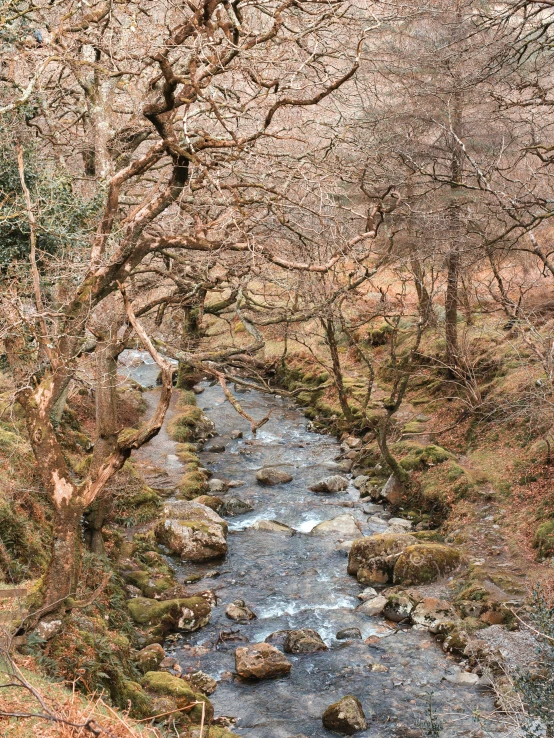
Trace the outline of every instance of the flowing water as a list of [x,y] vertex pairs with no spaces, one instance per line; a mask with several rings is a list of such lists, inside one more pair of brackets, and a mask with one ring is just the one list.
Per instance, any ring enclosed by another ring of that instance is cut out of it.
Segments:
[[[301,734],[310,738],[330,737],[320,718],[326,706],[347,694],[354,694],[361,700],[370,727],[359,736],[409,736],[400,724],[416,729],[423,718],[429,694],[444,726],[440,736],[506,735],[500,723],[487,721],[484,734],[474,716],[493,712],[492,697],[477,688],[451,683],[460,668],[452,657],[445,655],[427,632],[415,629],[392,630],[382,621],[355,611],[362,586],[346,573],[347,555],[340,547],[338,535],[318,536],[309,533],[317,523],[346,513],[354,516],[365,534],[384,531],[386,522],[369,521],[354,487],[332,496],[316,495],[307,488],[321,478],[336,472],[339,446],[335,438],[311,432],[301,411],[290,401],[252,391],[236,395],[245,409],[255,418],[263,418],[271,408],[271,419],[253,438],[249,426],[225,400],[220,387],[206,385],[196,402],[215,423],[219,437],[208,442],[200,455],[204,464],[218,478],[244,481],[244,485],[228,491],[225,496],[239,496],[255,509],[250,513],[229,519],[228,554],[224,560],[200,564],[174,564],[179,582],[200,574],[206,578],[189,585],[190,592],[213,588],[219,597],[209,625],[197,632],[180,636],[167,648],[186,671],[203,670],[220,682],[211,698],[216,714],[237,718],[232,730],[245,738],[287,738]],[[289,677],[256,682],[240,680],[234,673],[234,650],[239,646],[263,641],[272,632],[296,628],[313,628],[320,633],[330,650],[306,655],[286,655],[293,664]],[[174,444],[164,431],[143,450],[142,457],[174,474],[180,472]],[[264,488],[255,482],[256,471],[267,464],[291,472],[292,483]],[[243,599],[255,612],[258,618],[246,624],[238,624],[225,617],[225,606],[237,599]],[[291,537],[250,528],[254,522],[263,519],[279,520],[298,532]],[[334,638],[339,629],[358,627],[364,639],[375,634],[380,640],[369,646],[363,640],[341,641]],[[134,368],[133,377],[145,384],[151,383],[153,367]],[[225,452],[210,453],[209,446],[225,445]],[[144,394],[150,404],[155,403],[156,390]],[[244,438],[232,440],[231,431],[241,429]]]

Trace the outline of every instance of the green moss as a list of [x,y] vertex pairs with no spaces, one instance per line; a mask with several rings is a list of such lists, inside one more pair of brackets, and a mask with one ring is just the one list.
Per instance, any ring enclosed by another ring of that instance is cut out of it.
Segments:
[[207,479],[205,474],[196,470],[192,470],[186,472],[181,478],[178,487],[178,497],[182,499],[191,500],[204,494],[207,490]]
[[533,545],[538,551],[539,558],[544,558],[554,554],[554,520],[549,520],[540,524],[535,533],[533,541]]
[[456,569],[461,564],[461,555],[456,549],[437,543],[419,543],[405,549],[400,555],[394,567],[394,582],[400,584],[424,584],[434,581]]
[[[188,683],[184,680],[164,672],[147,672],[142,679],[142,685],[148,690],[156,694],[169,696],[175,698],[178,702],[179,707],[189,704],[197,703],[188,714],[191,722],[198,724],[202,719],[203,712],[206,723],[209,723],[213,716],[213,708],[209,699],[201,693],[193,691]],[[205,703],[203,708],[201,703]]]
[[401,466],[408,471],[421,469],[427,466],[435,466],[453,458],[452,454],[441,447],[434,445],[412,447],[411,451],[400,461]]
[[189,406],[196,406],[196,396],[194,392],[190,390],[184,390],[180,390],[179,394],[179,398],[177,404],[178,409],[183,409]]
[[173,576],[155,574],[154,577],[150,571],[139,570],[135,571],[125,572],[122,576],[126,581],[140,589],[143,595],[147,598],[153,598],[160,595],[175,585],[176,582]]
[[417,531],[412,534],[418,541],[444,543],[444,537],[435,530],[428,530],[426,531]]

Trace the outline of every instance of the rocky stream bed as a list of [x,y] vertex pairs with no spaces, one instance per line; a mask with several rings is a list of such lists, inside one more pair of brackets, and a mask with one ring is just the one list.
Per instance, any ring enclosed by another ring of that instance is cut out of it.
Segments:
[[[357,696],[367,717],[367,728],[356,735],[411,737],[433,733],[421,723],[428,719],[429,695],[444,738],[458,736],[510,735],[509,727],[495,714],[493,697],[458,658],[444,653],[425,627],[397,625],[358,610],[363,585],[347,574],[348,540],[388,530],[390,514],[380,505],[363,501],[340,461],[340,447],[335,438],[310,432],[306,419],[292,402],[252,391],[237,394],[243,407],[256,419],[271,411],[271,418],[253,438],[248,425],[225,400],[222,389],[204,382],[196,403],[214,423],[218,435],[207,441],[199,456],[214,478],[234,483],[222,496],[225,502],[237,497],[252,508],[250,512],[225,517],[229,525],[227,557],[203,563],[189,563],[170,558],[179,582],[185,582],[190,594],[212,588],[217,596],[208,625],[194,632],[174,635],[165,644],[166,653],[176,659],[184,674],[200,670],[217,681],[217,688],[210,698],[217,716],[226,716],[232,732],[250,738],[322,738],[331,734],[321,724],[325,708],[347,694]],[[308,653],[286,653],[291,668],[288,675],[273,679],[249,680],[236,676],[235,649],[268,640],[282,650],[284,637],[273,633],[308,628],[318,632],[327,649]],[[166,470],[170,478],[177,478],[182,469],[175,447],[165,428],[140,453],[141,462]],[[348,487],[333,494],[319,494],[308,489],[323,478],[339,474],[348,478]],[[269,486],[258,483],[255,475],[266,466],[290,474],[292,481]],[[226,607],[241,599],[257,616],[243,623],[227,617]],[[131,371],[135,380],[151,387],[156,368],[144,363]],[[148,405],[156,401],[157,389],[143,393]],[[281,528],[263,521],[279,521]],[[338,633],[347,629],[346,637],[337,638]]]

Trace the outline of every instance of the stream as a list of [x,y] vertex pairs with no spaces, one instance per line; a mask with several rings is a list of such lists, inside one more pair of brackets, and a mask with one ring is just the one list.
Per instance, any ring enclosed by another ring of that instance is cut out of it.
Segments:
[[[213,589],[219,598],[208,626],[196,632],[183,634],[165,645],[167,653],[177,658],[184,672],[202,670],[220,682],[211,698],[217,715],[237,719],[230,729],[246,738],[330,738],[320,719],[326,707],[348,693],[359,697],[370,726],[358,736],[391,736],[410,738],[409,730],[419,729],[431,694],[434,708],[444,726],[440,737],[508,735],[500,722],[486,721],[485,733],[475,715],[488,715],[495,711],[491,695],[475,686],[454,683],[460,670],[457,660],[445,654],[427,632],[413,627],[394,630],[381,619],[356,612],[362,586],[346,572],[347,552],[341,549],[338,534],[314,535],[310,532],[317,523],[349,513],[359,522],[364,535],[385,531],[387,512],[374,504],[369,515],[364,512],[358,491],[351,485],[343,492],[332,495],[315,495],[307,487],[324,477],[340,471],[336,460],[341,450],[335,438],[310,431],[305,417],[291,401],[253,391],[241,391],[237,396],[244,408],[255,418],[263,418],[271,410],[271,420],[253,437],[248,423],[226,402],[221,388],[203,383],[204,390],[196,402],[215,423],[218,437],[207,442],[199,457],[215,478],[244,481],[244,485],[227,491],[225,497],[239,497],[253,506],[253,512],[229,518],[228,557],[203,564],[173,563],[180,583],[201,575],[205,578],[187,585],[190,592]],[[234,650],[243,644],[260,642],[275,631],[309,627],[319,632],[330,650],[304,655],[286,655],[293,665],[289,677],[256,682],[240,680],[234,672]],[[174,444],[164,429],[138,454],[174,476],[181,471]],[[294,476],[291,483],[271,487],[259,486],[254,475],[263,466],[277,466]],[[255,611],[257,618],[244,625],[233,622],[225,616],[225,607],[239,598]],[[251,528],[254,522],[264,519],[282,522],[298,531],[292,537]],[[151,388],[158,367],[144,364],[129,370],[134,379]],[[352,627],[361,630],[362,640],[339,641],[334,637],[339,630]],[[143,393],[149,405],[156,403],[157,389]],[[215,444],[225,446],[225,452],[214,453],[208,450]],[[231,439],[234,430],[243,432],[243,438]],[[221,640],[220,633],[226,633],[236,640]],[[371,646],[363,641],[374,634]]]

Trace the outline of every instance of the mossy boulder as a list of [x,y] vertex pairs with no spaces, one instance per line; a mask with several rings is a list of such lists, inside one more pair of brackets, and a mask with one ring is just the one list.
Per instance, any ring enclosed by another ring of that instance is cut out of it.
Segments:
[[181,408],[181,412],[173,417],[169,422],[167,427],[170,437],[174,440],[181,443],[202,440],[207,438],[214,434],[215,428],[214,423],[204,414],[202,410],[195,405],[186,405]]
[[241,738],[236,734],[231,732],[226,728],[218,726],[207,728],[204,725],[204,730],[201,736],[200,728],[191,728],[189,732],[190,734],[190,738]]
[[135,662],[140,671],[144,673],[157,670],[162,660],[164,659],[166,655],[164,650],[160,644],[156,643],[147,646],[139,651],[136,655]]
[[223,501],[220,497],[211,495],[202,495],[194,499],[194,501],[207,507],[208,507],[216,512],[219,512],[223,505]]
[[167,503],[163,510],[167,518],[160,522],[155,530],[156,539],[183,560],[192,561],[206,561],[225,556],[227,549],[226,537],[228,528],[227,523],[214,511],[208,507],[197,502],[178,502]]
[[538,551],[539,558],[543,559],[554,554],[554,520],[549,520],[540,524],[534,535],[533,544]]
[[324,712],[322,718],[323,726],[328,730],[345,735],[353,735],[358,732],[366,730],[367,726],[366,718],[361,704],[358,698],[352,695],[347,695],[338,701],[330,705]]
[[204,626],[209,622],[211,611],[210,604],[202,597],[197,596],[193,597],[162,601],[146,598],[134,598],[127,603],[129,612],[134,622],[143,627],[153,640],[163,640],[167,634],[180,630],[194,631]]
[[400,464],[406,471],[422,469],[426,467],[435,466],[453,458],[453,455],[441,447],[434,445],[429,445],[425,446],[421,445],[412,444],[409,452],[401,459]]
[[418,543],[407,547],[399,556],[394,566],[393,580],[395,584],[425,584],[436,580],[455,570],[461,564],[462,556],[457,549],[439,543]]
[[131,706],[131,713],[134,718],[145,718],[153,715],[153,703],[151,698],[139,683],[129,680],[124,680],[121,685],[119,691],[121,699],[120,704],[127,706],[130,702]]
[[379,534],[354,540],[349,554],[348,565],[348,573],[356,576],[360,583],[369,585],[386,583],[391,581],[394,568],[397,560],[401,553],[416,542],[415,538],[409,534],[393,533],[391,534]]
[[135,571],[126,571],[122,572],[123,579],[128,583],[138,588],[146,598],[153,598],[162,594],[175,585],[175,580],[173,576],[155,573],[145,570],[139,570]]
[[[189,723],[197,724],[201,722],[203,714],[205,723],[209,723],[212,719],[214,714],[213,706],[208,698],[200,692],[195,692],[187,682],[166,672],[152,671],[145,674],[142,680],[142,685],[147,691],[157,695],[167,696],[174,699],[177,708],[183,710],[183,714],[187,716]],[[192,709],[183,709],[190,705]]]
[[177,497],[186,500],[191,500],[203,495],[207,492],[207,475],[198,469],[193,465],[188,465],[187,469],[180,479],[177,488]]

